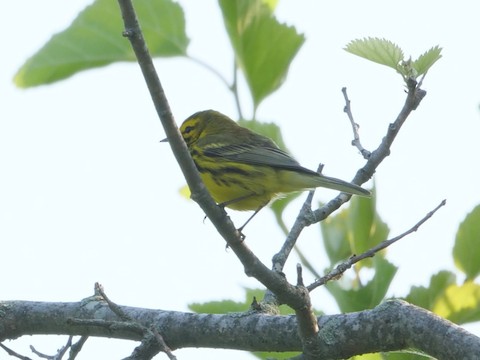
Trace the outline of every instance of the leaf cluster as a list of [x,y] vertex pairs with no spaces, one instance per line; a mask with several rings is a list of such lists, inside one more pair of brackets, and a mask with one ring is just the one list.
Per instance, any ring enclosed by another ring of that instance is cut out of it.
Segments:
[[410,57],[406,59],[402,49],[397,44],[385,39],[376,38],[368,37],[370,38],[357,39],[350,42],[345,48],[346,51],[374,62],[387,66],[396,70],[403,77],[406,82],[409,79],[416,79],[421,76],[424,76],[433,65],[437,61],[441,58],[441,47],[435,46],[425,52],[415,60]]

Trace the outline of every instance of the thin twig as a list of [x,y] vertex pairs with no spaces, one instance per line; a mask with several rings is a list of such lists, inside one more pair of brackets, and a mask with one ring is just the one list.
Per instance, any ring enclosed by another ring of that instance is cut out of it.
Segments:
[[302,270],[302,266],[299,262],[296,267],[297,271],[297,286],[304,286]]
[[[366,163],[362,168],[358,170],[352,182],[357,185],[361,185],[371,178],[380,164],[390,153],[390,148],[400,129],[412,111],[417,108],[419,104],[426,94],[426,92],[418,87],[414,79],[407,82],[408,91],[406,100],[399,114],[394,122],[389,125],[386,136],[382,140],[377,149],[372,152]],[[321,221],[327,217],[350,199],[352,195],[341,193],[317,210],[313,211],[305,206],[303,206],[280,251],[274,255],[272,268],[281,272],[300,234],[305,227]]]
[[346,270],[350,268],[356,263],[366,258],[372,257],[378,252],[384,249],[408,235],[416,231],[442,207],[446,205],[446,200],[442,200],[433,210],[428,213],[419,221],[412,227],[408,230],[401,234],[391,239],[386,240],[382,242],[361,254],[352,256],[346,261],[340,264],[334,269],[326,275],[316,281],[307,287],[309,291],[311,291],[320,286],[333,279],[336,279],[343,274]]
[[187,58],[204,68],[211,72],[218,78],[222,81],[227,88],[231,90],[232,88],[231,86],[225,77],[215,68],[201,59],[188,55],[187,54]]
[[49,360],[54,360],[61,359],[66,350],[65,351],[65,347],[62,347],[62,348],[58,350],[58,353],[54,355],[50,355],[44,354],[35,349],[36,348],[32,345],[30,345],[30,348],[33,353],[39,357],[42,358]]
[[[273,265],[272,269],[280,273],[283,271],[283,265],[286,261],[288,256],[295,247],[296,243],[296,238],[290,236],[293,230],[293,227],[290,233],[286,232],[287,237],[285,241],[282,246],[281,250],[273,257],[272,261]],[[313,212],[311,207],[313,199],[315,193],[315,189],[312,189],[308,194],[303,204],[296,221],[294,225],[299,229],[303,229],[304,225],[302,222],[307,216]],[[316,171],[321,174],[324,164],[320,163]],[[301,230],[297,233],[300,234]]]
[[233,80],[232,84],[229,84],[228,80],[215,68],[201,59],[194,57],[190,55],[187,55],[187,58],[211,72],[224,83],[224,84],[233,94],[238,114],[240,119],[243,119],[243,116],[241,108],[237,85],[237,78],[238,74],[237,65],[236,61],[234,59],[233,66]]
[[346,104],[344,108],[344,111],[347,115],[350,121],[353,130],[354,138],[351,143],[354,146],[359,150],[362,155],[367,161],[371,154],[371,153],[363,147],[360,140],[359,131],[359,125],[354,120],[353,115],[351,109],[351,102],[347,94],[347,88],[343,86],[342,91]]
[[233,63],[233,82],[231,88],[230,88],[234,96],[235,102],[237,109],[238,114],[240,119],[244,119],[240,103],[240,101],[238,89],[238,69],[237,62],[234,58]]
[[95,292],[99,294],[107,303],[109,307],[121,320],[126,321],[130,321],[134,322],[135,320],[133,319],[127,314],[115,303],[109,299],[105,293],[102,285],[97,282],[96,284],[95,282]]
[[70,349],[72,345],[73,336],[71,334],[68,338],[66,345],[59,349],[57,354],[55,355],[54,359],[57,360],[61,360],[66,353],[68,349]]
[[161,348],[161,351],[165,353],[169,358],[171,360],[175,360],[177,359],[170,348],[166,343],[162,335],[160,334],[155,326],[151,326],[151,330]]
[[[146,360],[153,359],[159,352],[163,351],[162,344],[163,339],[160,335],[160,342],[152,330],[149,329],[148,331],[142,339],[140,345],[135,348],[131,355],[123,360]],[[167,346],[168,351],[167,355],[170,359],[175,358],[170,349]]]
[[30,348],[32,352],[36,355],[41,358],[49,359],[51,360],[52,358],[52,356],[47,355],[40,352],[36,350],[34,346],[32,345],[30,345]]
[[[148,328],[139,323],[122,310],[120,306],[119,306],[108,298],[104,291],[103,287],[97,282],[95,285],[96,292],[98,292],[107,303],[110,309],[125,322],[135,324],[139,326],[142,330],[143,334],[142,345],[143,343],[142,349],[149,354],[154,354],[160,352],[160,351],[166,353],[168,357],[172,360],[176,359],[171,350],[165,342],[161,335],[155,327]],[[157,340],[157,344],[153,343],[150,340],[153,338]],[[138,357],[138,354],[134,355]]]
[[422,85],[425,78],[427,74],[427,72],[425,72],[421,77],[418,83],[418,84],[419,89]]
[[67,360],[74,360],[78,355],[82,349],[84,344],[85,344],[89,337],[87,336],[81,336],[81,338],[74,344],[72,344],[69,355],[69,359]]
[[3,344],[1,343],[0,342],[0,347],[6,351],[10,356],[13,356],[19,359],[24,360],[32,360],[32,359],[26,356],[21,355],[17,353]]
[[38,357],[43,358],[50,360],[61,360],[69,348],[71,347],[72,341],[73,336],[69,336],[68,340],[66,345],[61,347],[57,352],[57,354],[53,355],[47,355],[42,353],[38,351],[31,345],[30,344],[30,348],[34,354],[36,354]]

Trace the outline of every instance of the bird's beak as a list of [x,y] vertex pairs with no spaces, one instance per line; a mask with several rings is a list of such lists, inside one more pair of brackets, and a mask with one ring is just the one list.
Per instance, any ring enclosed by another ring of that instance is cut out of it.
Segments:
[[164,138],[166,139],[160,140],[160,142],[169,142],[168,138]]

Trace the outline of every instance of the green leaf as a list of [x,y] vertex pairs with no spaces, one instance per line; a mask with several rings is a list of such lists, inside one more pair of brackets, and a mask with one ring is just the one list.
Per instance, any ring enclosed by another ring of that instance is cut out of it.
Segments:
[[291,359],[301,354],[300,352],[254,352],[251,354],[260,359],[270,360],[273,359]]
[[222,314],[232,312],[243,312],[249,310],[255,296],[258,302],[263,298],[265,291],[260,289],[246,289],[245,302],[236,302],[229,300],[218,301],[214,301],[203,303],[193,303],[188,305],[189,309],[195,312],[199,313]]
[[[413,350],[404,350],[406,351],[392,352],[382,354],[382,358],[378,360],[428,360],[432,360],[433,358],[427,355],[422,355],[419,351]],[[359,360],[364,360],[363,357],[358,359]],[[357,360],[357,358],[354,359]]]
[[384,360],[383,357],[383,355],[378,353],[374,353],[370,354],[366,354],[352,357],[350,360]]
[[412,286],[409,294],[406,298],[407,301],[413,304],[429,310],[433,311],[434,308],[439,298],[444,294],[446,289],[450,286],[455,284],[456,280],[456,277],[454,273],[447,271],[441,271],[431,277],[429,286],[428,288],[421,286]]
[[426,73],[435,62],[441,58],[441,49],[438,45],[427,51],[414,61],[410,59],[405,60],[403,51],[400,47],[389,40],[369,37],[370,38],[359,39],[351,41],[344,49],[349,52],[380,64],[388,66],[394,69],[403,76],[404,79],[412,78],[414,79]]
[[[212,301],[204,303],[192,303],[188,305],[189,309],[195,312],[200,313],[222,314],[226,313],[235,312],[244,312],[250,309],[252,303],[255,297],[258,302],[262,300],[266,290],[259,289],[255,289],[245,288],[245,302],[236,302],[229,300],[216,301]],[[289,315],[294,314],[294,311],[289,307],[285,305],[278,306],[278,313],[282,315]],[[320,315],[320,312],[316,312],[316,313]]]
[[304,269],[306,269],[317,279],[321,278],[323,274],[322,274],[315,268],[314,263],[309,260],[303,252],[300,247],[297,243],[294,248],[295,251]]
[[291,62],[305,40],[304,36],[297,33],[294,27],[288,26],[277,21],[273,15],[270,7],[260,0],[219,0],[226,28],[234,51],[237,64],[244,74],[251,93],[255,110],[266,97],[279,88],[285,79]]
[[[221,301],[214,301],[201,304],[197,303],[189,304],[189,309],[198,313],[223,314],[233,312],[243,312],[249,309],[254,297],[259,301],[263,298],[266,290],[258,289],[252,289],[246,288],[246,300],[244,303],[227,300]],[[288,359],[299,354],[299,352],[283,352],[279,353],[275,352],[252,352],[253,355],[261,359],[269,359],[273,358],[280,359]],[[294,314],[294,310],[285,305],[281,305],[278,309],[280,315],[290,315]],[[324,313],[314,309],[314,312],[318,317]]]
[[474,283],[470,281],[459,286],[457,285],[451,285],[447,288],[442,297],[440,297],[432,310],[437,314],[457,324],[480,321],[480,285]]
[[370,38],[357,39],[350,42],[345,48],[346,51],[374,62],[388,66],[396,70],[401,61],[403,60],[404,56],[402,49],[397,45],[390,41],[385,39],[376,38],[368,37]]
[[330,216],[320,223],[323,243],[331,265],[333,265],[346,259],[353,254],[350,244],[351,243],[350,239],[352,235],[346,225],[349,214],[348,209],[344,209],[334,216]]
[[453,257],[457,267],[466,274],[467,280],[472,280],[477,277],[480,271],[480,205],[476,206],[472,212],[468,214],[464,220],[459,226],[456,236],[455,244],[453,250]]
[[350,242],[352,250],[354,254],[360,254],[368,250],[374,246],[387,239],[389,229],[387,225],[380,217],[376,210],[376,202],[375,189],[373,189],[373,195],[369,198],[356,196],[352,198],[349,209],[348,226],[351,233]]
[[353,357],[349,360],[421,360],[432,359],[431,357],[426,355],[422,355],[418,352],[411,350],[404,351],[383,353],[367,354]]
[[378,305],[384,298],[397,269],[395,266],[382,257],[376,256],[373,259],[374,277],[365,285],[361,284],[358,280],[349,281],[345,277],[339,280],[341,281],[327,282],[326,287],[334,297],[342,313],[358,311],[372,308]]
[[[350,207],[333,216],[328,217],[327,219],[320,223],[324,245],[332,266],[337,263],[346,259],[353,254],[360,254],[376,245],[382,241],[386,240],[389,232],[388,226],[382,220],[376,211],[375,189],[371,198],[357,197],[353,197],[350,203]],[[371,259],[366,259],[356,265],[357,269],[361,267],[371,265]],[[381,257],[381,254],[376,255]]]
[[418,59],[414,61],[412,65],[415,69],[418,75],[419,76],[425,74],[434,63],[442,57],[441,52],[442,48],[438,46],[433,47],[429,50],[420,56]]
[[237,122],[241,126],[249,129],[257,133],[267,137],[273,140],[278,147],[284,151],[289,152],[284,142],[280,127],[276,124],[272,122],[261,122],[257,120],[250,120],[241,119]]
[[249,310],[249,306],[242,302],[235,302],[231,300],[225,300],[221,301],[212,301],[204,303],[192,303],[187,306],[192,311],[199,313],[218,314],[223,314],[233,312],[241,312]]
[[[77,17],[67,29],[55,35],[19,69],[14,78],[14,83],[19,87],[25,88],[54,82],[71,76],[80,71],[103,66],[120,61],[134,61],[135,57],[128,40],[121,35],[124,28],[119,7],[116,1],[106,0],[96,0],[93,4],[85,8]],[[152,56],[170,56],[185,55],[188,41],[185,31],[185,21],[183,11],[179,5],[169,0],[136,0],[135,7],[142,31]]]
[[268,6],[272,12],[273,12],[278,4],[278,0],[262,0],[264,4]]
[[445,318],[458,324],[477,321],[480,321],[480,285],[476,284],[471,281],[466,282],[460,286],[456,284],[456,275],[447,271],[442,271],[432,277],[428,288],[422,287],[412,287],[410,294],[405,298],[408,302],[432,311]]
[[287,234],[289,230],[283,219],[283,213],[287,206],[295,199],[301,195],[301,192],[293,192],[295,193],[290,193],[280,198],[279,198],[269,205],[270,208],[273,212],[277,223],[285,234]]

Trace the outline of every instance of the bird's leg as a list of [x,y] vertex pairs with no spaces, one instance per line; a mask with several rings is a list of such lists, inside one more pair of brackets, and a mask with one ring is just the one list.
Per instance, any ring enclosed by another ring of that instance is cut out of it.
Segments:
[[245,237],[242,232],[242,231],[244,228],[253,218],[264,206],[265,205],[262,205],[256,210],[255,211],[247,220],[241,227],[237,229],[243,237],[243,238]]
[[[223,202],[217,205],[223,208],[234,203],[241,201],[257,194],[253,192],[252,193],[230,200]],[[256,209],[252,216],[250,216],[244,224],[239,228],[236,230],[239,232],[241,240],[243,241],[245,239],[245,235],[241,232],[244,228],[253,218],[265,205],[261,205],[257,210]]]
[[[253,191],[252,193],[230,200],[220,203],[219,203],[216,205],[220,207],[224,210],[226,209],[224,208],[232,204],[243,200],[249,197],[256,195]],[[251,220],[252,217],[262,208],[259,208],[248,220],[247,222]],[[203,220],[204,222],[207,218],[207,215],[205,215]],[[246,224],[246,223],[239,229],[237,230],[243,229],[243,228]],[[241,235],[243,239],[245,237],[242,233]]]

